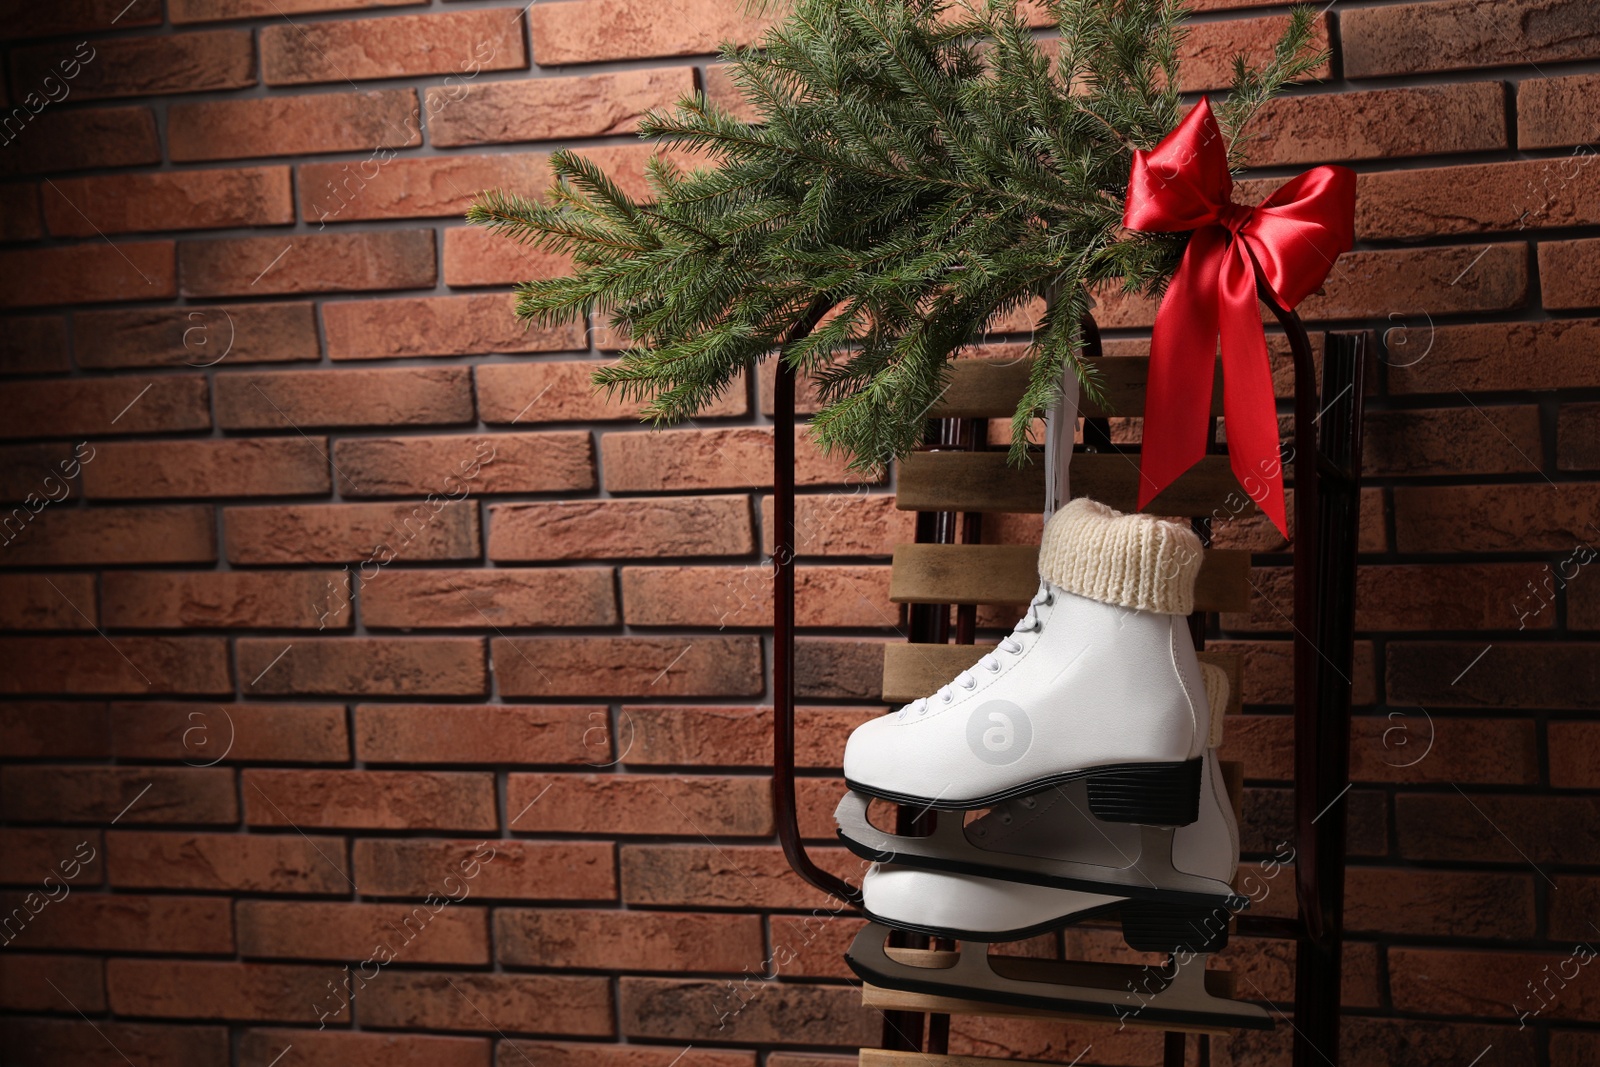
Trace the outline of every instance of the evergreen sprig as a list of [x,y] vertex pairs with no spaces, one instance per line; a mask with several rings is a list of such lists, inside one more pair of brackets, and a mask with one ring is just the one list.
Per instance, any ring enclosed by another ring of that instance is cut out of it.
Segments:
[[[575,274],[519,285],[517,313],[528,322],[560,323],[603,314],[632,340],[619,361],[596,372],[596,382],[642,405],[647,420],[679,422],[717,397],[741,371],[772,352],[818,381],[823,405],[813,423],[813,438],[861,469],[877,468],[918,444],[924,420],[947,386],[949,358],[994,319],[1045,295],[1051,299],[1034,335],[1030,381],[1013,420],[1012,459],[1025,461],[1030,421],[1057,401],[1064,369],[1071,367],[1093,398],[1098,381],[1079,355],[1090,288],[1107,282],[1150,293],[1165,284],[1183,251],[1186,235],[1125,234],[1120,227],[1132,150],[1156,144],[1179,120],[1177,55],[1182,9],[1175,0],[1048,0],[1061,36],[1041,41],[1011,0],[794,0],[756,48],[724,48],[732,79],[757,119],[746,123],[697,95],[642,120],[641,135],[697,154],[709,165],[686,173],[658,156],[647,171],[652,197],[636,201],[579,154],[558,150],[550,163],[558,180],[542,202],[496,191],[478,197],[467,218],[509,237],[573,257]],[[1307,54],[1315,17],[1297,10],[1273,57],[1260,71],[1237,63],[1235,87],[1218,116],[1234,143],[1264,100],[1323,60]]]

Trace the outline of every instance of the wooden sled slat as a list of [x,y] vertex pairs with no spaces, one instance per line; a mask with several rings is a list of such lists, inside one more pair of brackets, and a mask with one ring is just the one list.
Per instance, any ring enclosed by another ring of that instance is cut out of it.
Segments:
[[[932,418],[1008,418],[1012,416],[1026,388],[1031,368],[1030,359],[989,359],[972,358],[952,360],[948,387],[929,413]],[[1087,417],[1142,416],[1148,379],[1149,357],[1110,357],[1094,361],[1093,365],[1099,372],[1104,403],[1095,403],[1085,396],[1080,399],[1080,414]],[[1213,377],[1212,415],[1222,415],[1222,377],[1219,365]]]
[[[898,545],[894,552],[889,599],[898,603],[1027,605],[1038,590],[1037,545],[954,545],[914,543]],[[1250,552],[1214,549],[1204,552],[1195,590],[1196,610],[1211,612],[1248,610]]]
[[[892,703],[904,703],[933,693],[992,649],[993,645],[975,645],[891,643],[884,645],[883,700]],[[1227,713],[1236,715],[1240,710],[1240,670],[1242,658],[1238,653],[1200,652],[1200,662],[1215,664],[1228,672],[1230,685]]]
[[[971,452],[950,450],[911,453],[900,461],[896,498],[898,510],[935,511],[1038,513],[1044,508],[1045,476],[1041,460],[1021,469],[1008,465],[1004,451]],[[1255,511],[1255,506],[1235,479],[1226,456],[1207,455],[1143,509],[1153,514],[1175,516],[1235,515]],[[1075,453],[1070,467],[1073,496],[1088,496],[1122,512],[1137,511],[1139,456],[1130,454]]]

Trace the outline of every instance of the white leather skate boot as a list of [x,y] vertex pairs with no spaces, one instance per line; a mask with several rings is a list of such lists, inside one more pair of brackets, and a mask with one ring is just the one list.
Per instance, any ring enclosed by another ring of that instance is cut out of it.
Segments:
[[858,727],[848,741],[842,767],[850,789],[899,802],[943,809],[978,808],[1079,778],[1087,778],[1087,804],[1100,819],[1180,826],[1194,821],[1208,724],[1204,690],[1187,623],[1201,557],[1199,538],[1185,526],[1144,515],[1125,515],[1081,497],[1054,515],[1046,525],[1039,558],[1040,590],[1011,636],[936,693]]

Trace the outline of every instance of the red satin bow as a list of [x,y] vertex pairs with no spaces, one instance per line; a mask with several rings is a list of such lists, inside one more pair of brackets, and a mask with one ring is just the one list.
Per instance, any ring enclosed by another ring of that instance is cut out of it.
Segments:
[[1214,360],[1220,335],[1224,380],[1224,409],[1231,465],[1236,477],[1281,531],[1287,535],[1274,391],[1256,289],[1258,274],[1281,306],[1290,310],[1324,282],[1337,256],[1353,247],[1354,173],[1344,167],[1320,166],[1288,182],[1255,208],[1234,204],[1226,150],[1208,101],[1204,98],[1153,151],[1135,150],[1124,218],[1127,229],[1164,232],[1194,231],[1155,319],[1144,423],[1139,504],[1142,508],[1205,454]]

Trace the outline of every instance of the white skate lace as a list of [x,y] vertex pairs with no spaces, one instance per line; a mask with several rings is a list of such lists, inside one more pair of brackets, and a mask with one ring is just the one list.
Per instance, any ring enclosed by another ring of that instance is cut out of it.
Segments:
[[1000,641],[991,652],[985,654],[971,667],[963,671],[933,695],[910,702],[899,711],[898,718],[904,718],[909,714],[924,715],[935,700],[946,705],[953,700],[958,690],[970,691],[976,688],[979,669],[994,675],[1002,669],[1000,654],[1019,655],[1026,647],[1025,643],[1017,638],[1018,634],[1038,633],[1042,628],[1043,621],[1038,612],[1039,607],[1053,604],[1054,595],[1047,583],[1042,582],[1024,615],[1015,626],[1012,633]]

